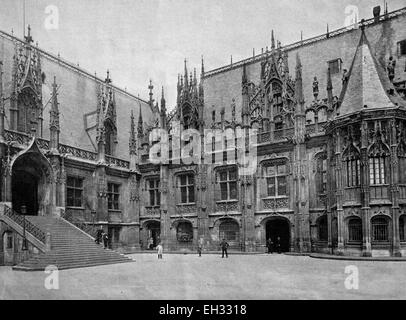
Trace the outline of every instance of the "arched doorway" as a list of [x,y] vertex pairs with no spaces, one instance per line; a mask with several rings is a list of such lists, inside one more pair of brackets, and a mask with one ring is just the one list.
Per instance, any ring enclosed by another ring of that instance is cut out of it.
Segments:
[[146,237],[146,248],[149,249],[155,248],[158,244],[160,240],[160,222],[158,221],[151,221],[146,224],[146,232],[147,230]]
[[54,189],[52,183],[52,176],[53,178],[52,168],[48,161],[41,153],[34,140],[30,147],[16,158],[12,163],[11,192],[13,210],[21,214],[21,207],[26,205],[26,215],[39,215],[52,214],[55,198],[53,193]]
[[278,237],[280,238],[281,250],[283,252],[289,252],[290,248],[290,225],[288,220],[283,218],[276,218],[267,220],[265,230],[266,228],[266,240],[271,239],[276,246]]

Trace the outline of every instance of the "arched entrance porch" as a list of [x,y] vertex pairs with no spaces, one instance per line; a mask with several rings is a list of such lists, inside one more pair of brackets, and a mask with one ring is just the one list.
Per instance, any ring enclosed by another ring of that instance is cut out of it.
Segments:
[[158,244],[160,240],[161,226],[159,221],[157,220],[149,220],[145,222],[144,221],[143,228],[142,245],[143,249],[151,249],[155,248]]
[[11,197],[12,207],[17,213],[21,213],[22,206],[26,206],[26,215],[43,215],[52,214],[55,204],[55,189],[53,185],[53,171],[49,162],[41,152],[36,144],[34,139],[30,146],[24,151],[19,154],[13,161],[11,165]]
[[281,252],[290,252],[290,232],[291,234],[290,227],[290,223],[288,219],[281,217],[273,217],[268,219],[265,223],[265,232],[266,240],[271,239],[274,244],[275,251],[277,248],[277,243],[280,242],[280,248]]

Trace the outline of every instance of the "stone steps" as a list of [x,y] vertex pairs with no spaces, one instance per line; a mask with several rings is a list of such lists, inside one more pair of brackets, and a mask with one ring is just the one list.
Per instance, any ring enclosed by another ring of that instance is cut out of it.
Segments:
[[100,265],[121,263],[134,261],[125,256],[109,249],[104,249],[102,245],[97,245],[94,240],[72,226],[61,218],[57,217],[39,217],[31,216],[26,218],[43,231],[51,233],[51,251],[39,254],[13,267],[14,270],[27,271],[33,271],[44,270],[47,266],[52,265],[57,266],[59,270],[64,269],[87,267]]

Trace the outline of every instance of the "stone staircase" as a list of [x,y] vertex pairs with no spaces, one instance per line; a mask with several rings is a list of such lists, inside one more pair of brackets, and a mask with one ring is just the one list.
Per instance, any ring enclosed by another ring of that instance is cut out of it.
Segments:
[[104,249],[102,245],[97,245],[91,237],[62,218],[54,216],[25,216],[29,221],[43,231],[51,234],[51,250],[37,255],[13,267],[14,270],[29,271],[44,270],[47,266],[52,265],[56,266],[59,270],[64,269],[77,268],[101,265],[129,262],[134,261],[123,255],[109,249]]

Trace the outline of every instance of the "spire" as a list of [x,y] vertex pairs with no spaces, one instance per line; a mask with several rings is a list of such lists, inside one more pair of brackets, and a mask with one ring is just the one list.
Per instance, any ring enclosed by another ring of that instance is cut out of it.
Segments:
[[135,123],[134,119],[133,110],[131,110],[130,130],[129,147],[129,151],[130,155],[135,155],[137,152],[137,144],[135,128]]
[[161,114],[166,114],[166,103],[164,95],[164,87],[162,86],[161,102]]
[[154,87],[152,83],[152,81],[150,78],[150,82],[148,87],[149,91],[149,103],[152,108],[153,106],[153,100],[154,102],[153,95],[153,89]]
[[31,28],[29,24],[27,28],[28,30],[27,36],[25,36],[25,41],[26,39],[27,44],[31,44],[33,41],[33,39],[31,35]]
[[160,128],[165,129],[166,129],[166,103],[164,95],[164,87],[162,86],[161,102],[160,119]]
[[111,82],[112,84],[112,81],[110,77],[110,73],[108,68],[107,71],[107,75],[105,81],[105,83],[109,85]]
[[272,30],[271,33],[271,48],[272,50],[275,49],[275,41],[274,34],[274,30]]
[[137,130],[138,138],[142,138],[144,134],[143,129],[143,123],[142,112],[141,105],[140,103],[139,110],[138,125]]
[[243,65],[242,84],[242,111],[241,109],[242,118],[244,126],[248,126],[249,125],[248,121],[249,113],[249,109],[248,90],[248,81],[246,71],[246,64]]
[[194,74],[193,83],[195,87],[197,84],[197,79],[196,68],[194,68]]
[[201,61],[201,78],[205,77],[204,76],[204,59],[202,54]]
[[184,64],[184,83],[185,87],[188,87],[188,77],[187,62],[186,58],[185,57]]
[[295,88],[295,92],[296,102],[301,105],[305,104],[304,103],[303,89],[302,78],[302,66],[300,58],[299,53],[297,53],[296,58],[296,73]]

